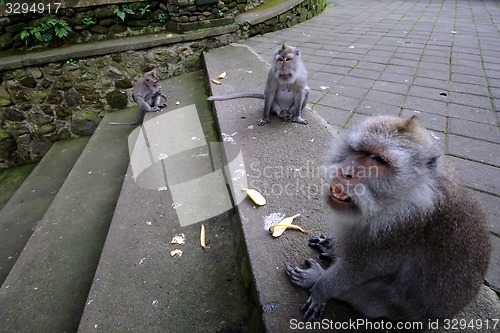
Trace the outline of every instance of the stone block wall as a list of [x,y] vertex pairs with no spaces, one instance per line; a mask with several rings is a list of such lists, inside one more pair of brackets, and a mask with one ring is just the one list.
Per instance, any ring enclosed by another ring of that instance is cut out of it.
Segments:
[[[72,0],[56,0],[62,4],[55,13],[55,7],[44,7],[42,13],[22,12],[24,10],[5,4],[0,4],[0,51],[11,50],[30,50],[93,41],[167,31],[180,32],[225,24],[238,13],[264,2],[264,0],[168,0],[149,1],[141,0],[134,2],[119,0],[84,1]],[[40,27],[43,21],[49,17],[54,17],[66,23],[71,29],[67,37],[61,38],[54,36],[50,42],[40,42],[31,36],[27,39],[22,40],[22,33],[32,27]],[[200,26],[191,24],[189,29],[181,25],[195,22],[205,22]],[[220,20],[224,22],[217,23]]]
[[242,37],[246,38],[257,35],[288,28],[305,21],[308,20],[322,12],[327,5],[327,0],[308,0],[302,2],[296,6],[274,17],[257,24],[247,24],[241,29],[245,32]]

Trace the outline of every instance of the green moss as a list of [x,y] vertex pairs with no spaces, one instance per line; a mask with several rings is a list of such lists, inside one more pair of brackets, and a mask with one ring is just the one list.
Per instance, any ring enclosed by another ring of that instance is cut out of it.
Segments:
[[272,0],[264,4],[254,8],[246,12],[255,12],[265,10],[273,7],[284,2],[289,1],[287,0]]
[[29,165],[0,170],[0,188],[2,188],[2,191],[0,191],[0,208],[1,210],[10,198],[16,191],[26,178],[29,175],[36,165],[36,164]]

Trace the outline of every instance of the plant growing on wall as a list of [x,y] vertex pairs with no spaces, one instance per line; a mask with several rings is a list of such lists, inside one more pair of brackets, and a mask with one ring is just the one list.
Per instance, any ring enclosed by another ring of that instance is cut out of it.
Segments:
[[115,14],[123,21],[125,21],[125,18],[127,14],[133,15],[134,13],[134,11],[124,5],[120,8],[118,8],[118,7],[114,9],[114,14]]
[[145,6],[139,9],[139,10],[141,14],[142,15],[143,15],[148,12],[150,12],[150,6],[149,4]]
[[88,26],[96,24],[96,21],[91,17],[86,17],[85,19],[84,17],[82,21],[84,25]]
[[35,27],[30,26],[23,29],[20,36],[23,41],[27,44],[31,42],[34,39],[40,42],[49,42],[56,38],[61,39],[67,37],[72,30],[71,28],[65,20],[56,17],[52,15],[49,15],[42,18],[38,21],[38,25],[34,26]]
[[162,23],[165,23],[167,20],[168,16],[164,13],[160,13],[158,16],[158,21]]

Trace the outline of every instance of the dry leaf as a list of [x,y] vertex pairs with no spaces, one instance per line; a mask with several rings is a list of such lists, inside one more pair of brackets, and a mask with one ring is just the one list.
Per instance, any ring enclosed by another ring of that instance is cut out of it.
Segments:
[[181,245],[185,243],[185,234],[177,234],[179,235],[175,235],[171,241],[171,244],[179,244]]
[[176,249],[176,250],[171,251],[170,254],[172,257],[176,256],[180,256],[178,257],[182,256],[183,251],[181,250]]

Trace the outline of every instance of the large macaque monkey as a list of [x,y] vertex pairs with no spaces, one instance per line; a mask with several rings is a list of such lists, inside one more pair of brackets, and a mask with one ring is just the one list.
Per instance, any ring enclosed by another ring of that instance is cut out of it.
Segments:
[[[167,97],[161,90],[161,86],[159,82],[159,79],[155,71],[151,71],[146,74],[135,83],[133,90],[133,96],[140,109],[139,115],[134,121],[128,122],[111,122],[108,124],[123,125],[134,125],[138,123],[143,116],[145,112],[156,112],[167,106]],[[161,103],[162,96],[165,100],[165,103]]]
[[284,120],[291,120],[303,124],[308,124],[308,121],[302,117],[302,111],[306,106],[309,94],[309,88],[307,84],[307,72],[303,63],[300,50],[292,46],[288,46],[284,43],[275,53],[268,75],[267,81],[264,93],[258,93],[244,92],[218,96],[211,96],[207,99],[217,101],[241,98],[261,98],[265,100],[264,110],[262,119],[258,120],[258,125],[263,125],[270,122],[270,112],[274,113]]
[[426,321],[430,319],[450,319],[476,296],[483,281],[489,261],[490,243],[485,218],[478,204],[457,180],[453,170],[427,131],[419,126],[415,118],[405,120],[387,116],[371,117],[338,139],[326,169],[331,183],[328,199],[332,209],[332,215],[329,221],[333,238],[315,237],[310,239],[309,245],[321,251],[322,256],[332,260],[330,267],[325,271],[315,259],[306,259],[306,268],[286,266],[286,271],[292,283],[309,291],[309,297],[302,307],[305,320],[314,321],[321,318],[327,301],[332,298],[346,302],[368,318],[385,318],[396,321]]

